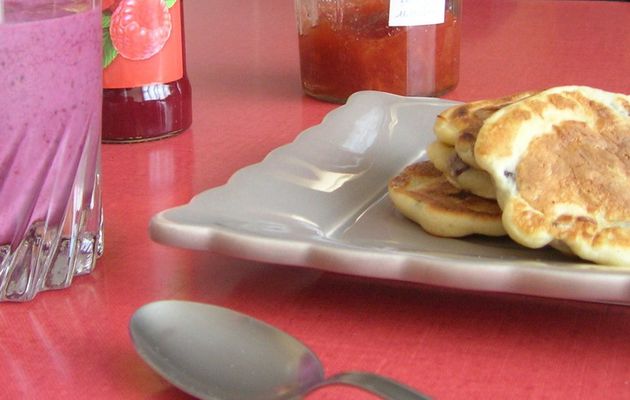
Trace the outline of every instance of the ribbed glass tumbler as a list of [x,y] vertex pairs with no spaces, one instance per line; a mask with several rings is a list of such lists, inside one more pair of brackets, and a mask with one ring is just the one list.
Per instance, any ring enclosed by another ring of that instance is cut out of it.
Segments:
[[97,257],[103,252],[101,193],[100,188],[100,143],[102,96],[102,37],[100,0],[0,0],[0,7],[0,111],[0,301],[28,301],[44,290],[65,288],[70,285],[74,276],[92,272]]

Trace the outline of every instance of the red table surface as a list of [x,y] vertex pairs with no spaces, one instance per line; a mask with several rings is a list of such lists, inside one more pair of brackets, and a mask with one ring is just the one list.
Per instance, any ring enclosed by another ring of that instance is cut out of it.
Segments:
[[[326,273],[315,270],[240,260],[216,254],[167,247],[149,240],[148,221],[158,211],[187,202],[196,193],[223,184],[237,169],[261,160],[270,150],[292,141],[302,130],[319,122],[325,114],[337,106],[310,99],[301,94],[295,23],[292,0],[187,1],[185,5],[189,73],[194,89],[194,123],[189,131],[168,140],[134,145],[105,145],[102,153],[107,246],[92,275],[76,278],[69,289],[39,294],[33,302],[0,304],[0,398],[70,399],[189,399],[152,371],[136,354],[128,334],[129,317],[142,304],[161,299],[185,299],[227,306],[279,326],[307,343],[321,358],[328,374],[346,370],[369,370],[399,379],[438,399],[630,399],[630,307],[476,292]],[[583,84],[630,94],[630,4],[621,2],[466,0],[463,9],[463,41],[460,84],[447,98],[465,100],[498,96],[522,90],[567,84]],[[313,399],[374,398],[351,388],[329,387],[313,394]]]

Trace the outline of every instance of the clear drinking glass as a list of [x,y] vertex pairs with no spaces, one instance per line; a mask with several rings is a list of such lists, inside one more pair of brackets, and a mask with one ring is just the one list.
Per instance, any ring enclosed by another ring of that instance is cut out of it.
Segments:
[[353,93],[360,90],[378,90],[407,96],[439,96],[453,89],[458,82],[459,72],[461,0],[295,0],[299,38],[300,64],[303,89],[306,94],[326,101],[343,102]]
[[74,276],[91,272],[97,258],[103,251],[101,197],[99,181],[100,175],[100,147],[102,92],[102,33],[100,0],[0,0],[0,127],[0,301],[29,301],[40,291],[68,287]]

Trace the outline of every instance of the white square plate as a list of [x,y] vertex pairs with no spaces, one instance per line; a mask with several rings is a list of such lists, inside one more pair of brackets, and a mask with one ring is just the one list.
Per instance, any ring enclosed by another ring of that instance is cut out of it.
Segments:
[[153,217],[150,228],[152,239],[162,243],[186,248],[212,251],[231,256],[271,263],[308,267],[345,274],[399,280],[472,290],[502,292],[591,301],[630,304],[630,268],[599,266],[566,257],[551,249],[534,250],[523,248],[507,239],[472,237],[461,239],[438,238],[427,234],[418,226],[401,216],[393,207],[386,194],[387,181],[407,165],[425,157],[425,148],[434,139],[432,128],[436,115],[455,102],[431,98],[412,98],[371,91],[354,94],[346,104],[329,113],[320,124],[301,133],[294,142],[273,151],[260,163],[246,167],[234,174],[225,185],[208,190],[194,197],[188,204],[163,211]]

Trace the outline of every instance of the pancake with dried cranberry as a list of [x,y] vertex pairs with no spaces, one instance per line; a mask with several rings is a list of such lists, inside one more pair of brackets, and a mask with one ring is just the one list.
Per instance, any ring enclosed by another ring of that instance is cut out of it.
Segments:
[[444,111],[437,116],[434,126],[434,132],[437,138],[443,143],[454,147],[460,158],[467,164],[475,168],[479,168],[474,157],[474,146],[477,134],[486,119],[498,110],[508,105],[515,103],[536,93],[534,90],[520,93],[495,99],[488,99],[480,100],[452,107]]
[[630,96],[587,87],[571,86],[550,89],[501,109],[486,120],[478,134],[474,151],[478,164],[492,175],[496,188],[498,201],[503,210],[503,225],[512,239],[526,247],[537,248],[550,244],[558,248],[568,249],[581,258],[602,264],[630,266]]
[[437,169],[441,171],[449,181],[457,188],[468,191],[478,196],[490,199],[496,199],[496,191],[490,175],[485,171],[480,169],[474,168],[463,162],[452,146],[449,146],[439,141],[435,141],[428,146],[427,151],[427,156]]
[[490,236],[504,236],[505,232],[501,220],[501,211],[496,202],[476,196],[466,191],[456,188],[445,178],[443,174],[428,161],[423,161],[408,166],[397,176],[390,180],[388,187],[388,194],[397,209],[408,218],[422,226],[427,232],[437,236],[448,237],[460,237],[475,234],[480,234]]

